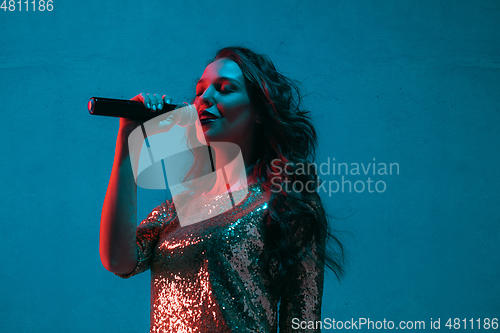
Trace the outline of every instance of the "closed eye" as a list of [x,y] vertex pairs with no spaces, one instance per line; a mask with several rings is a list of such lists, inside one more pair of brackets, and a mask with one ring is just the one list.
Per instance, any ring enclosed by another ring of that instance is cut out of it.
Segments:
[[[216,90],[223,94],[227,94],[231,93],[235,91],[236,90],[231,87],[226,85],[222,86],[220,86],[216,87]],[[205,90],[201,89],[197,91],[196,96],[196,97],[200,97],[204,92],[204,91]]]
[[217,90],[224,94],[226,94],[231,93],[235,91],[231,85],[226,84],[219,86]]
[[204,92],[205,91],[204,87],[202,90],[202,88],[198,88],[196,91],[196,97],[200,97]]
[[220,93],[224,94],[228,94],[234,92],[234,90],[228,89],[222,89],[221,88]]
[[[233,84],[234,80],[225,77],[221,77],[214,81],[213,85],[216,90],[222,94],[228,94],[236,91],[238,86],[237,82]],[[196,97],[200,97],[208,87],[205,87],[207,80],[201,79],[200,79],[197,84],[196,91]]]

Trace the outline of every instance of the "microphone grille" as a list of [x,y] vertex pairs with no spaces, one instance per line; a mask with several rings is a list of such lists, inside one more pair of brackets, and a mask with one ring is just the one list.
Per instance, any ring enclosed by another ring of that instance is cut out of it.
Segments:
[[192,105],[186,105],[181,108],[180,113],[181,111],[181,118],[179,122],[178,123],[179,126],[184,127],[190,126],[194,124],[198,118],[198,114],[196,108]]

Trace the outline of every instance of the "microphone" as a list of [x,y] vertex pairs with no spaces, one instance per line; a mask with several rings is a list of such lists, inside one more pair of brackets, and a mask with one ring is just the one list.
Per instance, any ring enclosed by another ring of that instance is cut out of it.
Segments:
[[[160,110],[153,111],[146,108],[142,102],[128,100],[104,98],[100,97],[91,97],[88,103],[88,110],[91,115],[107,116],[124,118],[141,121],[146,121],[154,118],[160,115],[176,109],[179,105],[164,103],[163,108]],[[194,106],[190,105],[186,105],[185,107],[180,108],[181,116],[177,124],[180,126],[185,127],[194,124],[198,118],[197,112]]]

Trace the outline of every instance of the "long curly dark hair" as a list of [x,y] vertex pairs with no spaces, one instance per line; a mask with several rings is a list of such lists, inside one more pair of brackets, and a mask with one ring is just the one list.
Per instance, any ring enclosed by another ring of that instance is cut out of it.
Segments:
[[[257,158],[253,165],[247,166],[247,173],[252,174],[265,190],[271,192],[267,216],[267,240],[269,251],[277,255],[280,264],[278,272],[281,278],[286,275],[288,268],[310,254],[314,245],[319,255],[319,260],[332,270],[339,279],[344,272],[344,247],[336,236],[332,233],[328,222],[329,218],[316,191],[318,184],[317,171],[313,164],[317,142],[317,135],[309,116],[310,112],[301,108],[301,97],[298,84],[278,72],[270,58],[242,47],[227,47],[218,51],[213,61],[226,58],[236,62],[243,73],[251,102],[255,110],[260,110],[263,118],[257,134],[256,151]],[[194,179],[201,174],[210,172],[205,163],[199,163],[203,158],[195,154],[195,162],[186,179]],[[297,235],[300,231],[301,243],[297,244]],[[298,182],[304,186],[299,187],[290,185]],[[333,245],[336,250],[329,250],[327,244]]]

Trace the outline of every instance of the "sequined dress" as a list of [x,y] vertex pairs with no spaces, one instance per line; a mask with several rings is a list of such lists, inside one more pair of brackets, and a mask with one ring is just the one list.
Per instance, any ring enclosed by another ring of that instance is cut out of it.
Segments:
[[[277,280],[277,259],[267,252],[265,243],[266,223],[264,219],[268,207],[269,193],[264,192],[257,183],[248,188],[248,193],[241,203],[230,210],[202,222],[181,227],[173,204],[168,201],[155,208],[137,228],[138,265],[130,274],[116,274],[121,277],[126,278],[151,269],[151,323],[150,332],[180,333],[187,332],[279,332],[295,332],[293,321],[312,321],[321,320],[321,305],[323,289],[324,266],[317,264],[312,260],[305,260],[290,269],[285,280]],[[209,208],[216,209],[220,198],[215,197]],[[297,231],[297,242],[300,242],[300,233],[304,231],[300,227]],[[314,330],[298,330],[302,332],[317,332]],[[314,245],[311,254],[316,255]],[[232,194],[237,196],[239,191]],[[304,225],[303,221],[296,219]]]

